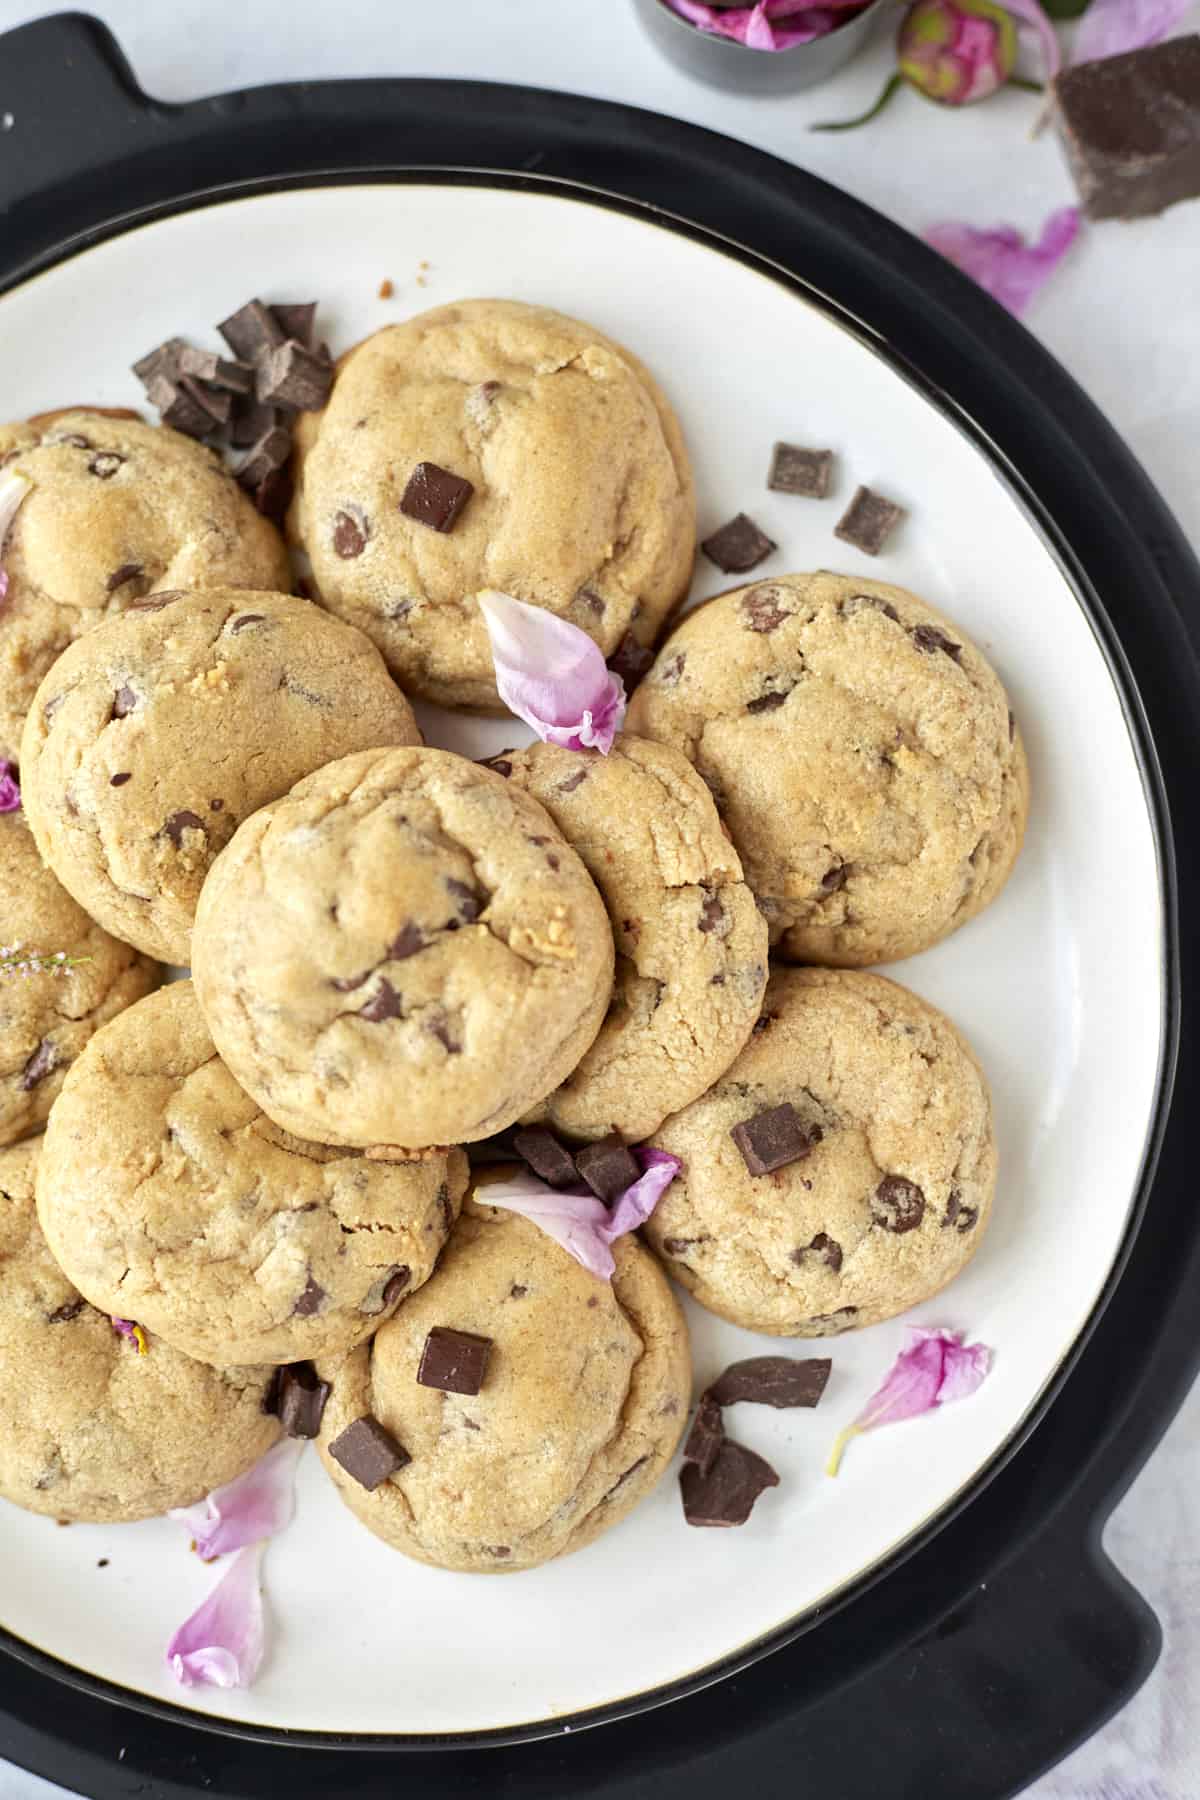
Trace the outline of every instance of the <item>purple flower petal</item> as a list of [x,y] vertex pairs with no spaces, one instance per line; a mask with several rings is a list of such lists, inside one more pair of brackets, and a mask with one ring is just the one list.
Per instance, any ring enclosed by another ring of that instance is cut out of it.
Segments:
[[0,758],[0,814],[18,811],[21,806],[21,795],[14,765]]
[[[683,18],[703,32],[728,38],[754,49],[771,52],[783,50],[827,34],[844,21],[840,14],[861,10],[866,0],[824,0],[817,6],[810,0],[760,0],[755,6],[718,9],[692,0],[668,0],[668,4]],[[791,27],[777,28],[772,21],[791,18],[797,22]]]
[[295,1507],[294,1485],[298,1463],[304,1447],[301,1440],[284,1438],[245,1473],[188,1508],[173,1509],[168,1516],[185,1526],[201,1558],[209,1560],[279,1533],[291,1522]]
[[139,1324],[125,1319],[112,1316],[111,1323],[114,1329],[125,1338],[134,1344],[139,1355],[145,1356],[148,1352],[148,1346],[144,1330]]
[[553,1189],[531,1174],[522,1173],[484,1186],[478,1191],[479,1202],[522,1214],[553,1238],[584,1267],[601,1279],[611,1279],[615,1266],[610,1246],[620,1237],[635,1230],[651,1216],[661,1196],[682,1165],[678,1158],[664,1152],[640,1149],[633,1152],[643,1171],[638,1180],[618,1196],[611,1209],[586,1190],[565,1191]]
[[856,1435],[879,1426],[908,1420],[949,1402],[964,1398],[975,1392],[990,1370],[993,1352],[983,1344],[962,1345],[963,1333],[937,1328],[909,1327],[905,1346],[880,1385],[856,1419],[837,1436],[825,1472],[836,1476],[846,1444]]
[[1019,317],[1070,248],[1079,232],[1081,216],[1077,207],[1066,207],[1049,216],[1037,244],[1027,245],[1019,232],[1008,225],[982,231],[960,222],[946,222],[933,227],[925,233],[926,240]]
[[1044,81],[1048,84],[1058,72],[1061,65],[1061,51],[1058,38],[1050,21],[1038,0],[1002,0],[1004,7],[1018,22],[1031,26],[1037,34],[1043,52],[1044,64]]
[[259,1669],[264,1651],[265,1637],[260,1571],[263,1543],[243,1547],[204,1602],[175,1633],[167,1646],[167,1663],[178,1682],[184,1686],[249,1687]]
[[1093,0],[1079,24],[1074,41],[1071,60],[1075,65],[1158,44],[1168,36],[1190,10],[1191,0]]
[[489,631],[499,694],[509,709],[528,724],[542,740],[575,750],[595,748],[607,754],[625,715],[625,690],[620,678],[607,668],[601,651],[583,630],[547,611],[493,591],[480,594],[480,605]]

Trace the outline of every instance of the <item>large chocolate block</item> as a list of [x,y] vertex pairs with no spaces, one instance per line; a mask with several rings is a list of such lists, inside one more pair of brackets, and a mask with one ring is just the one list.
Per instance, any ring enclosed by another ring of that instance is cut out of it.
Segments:
[[1092,218],[1131,218],[1155,214],[1180,201],[1200,196],[1200,35],[1193,35],[1065,70],[1054,82],[1057,124],[1085,212]]

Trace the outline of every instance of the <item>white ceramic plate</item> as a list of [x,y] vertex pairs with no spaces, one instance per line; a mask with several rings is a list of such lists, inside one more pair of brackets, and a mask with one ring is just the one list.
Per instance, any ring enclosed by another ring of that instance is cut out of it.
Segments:
[[[271,1655],[250,1692],[178,1691],[163,1668],[162,1646],[213,1581],[171,1523],[63,1529],[0,1503],[0,1626],[83,1671],[231,1722],[352,1733],[461,1733],[558,1720],[677,1682],[752,1645],[871,1571],[970,1486],[1020,1427],[1093,1311],[1125,1233],[1156,1093],[1163,997],[1161,908],[1154,833],[1120,694],[1086,614],[1050,549],[988,458],[874,350],[781,283],[707,244],[597,203],[479,186],[365,185],[252,198],[183,214],[101,244],[0,299],[0,372],[7,418],[74,402],[142,404],[128,364],[172,332],[210,342],[210,326],[249,296],[322,300],[321,327],[336,347],[427,306],[470,295],[510,295],[579,314],[637,351],[659,375],[681,415],[698,476],[701,536],[744,507],[781,546],[759,574],[830,565],[907,584],[962,623],[1006,679],[1030,751],[1034,801],[1025,852],[1001,900],[947,943],[892,971],[965,1027],[992,1081],[1002,1162],[993,1225],[966,1275],[914,1318],[960,1328],[996,1349],[994,1373],[972,1401],[857,1441],[837,1482],[820,1473],[828,1443],[874,1387],[902,1340],[898,1321],[837,1339],[828,1395],[817,1412],[739,1411],[736,1434],[774,1462],[783,1480],[738,1532],[688,1530],[673,1477],[627,1521],[585,1551],[536,1571],[492,1580],[433,1571],[386,1550],[343,1509],[311,1452],[302,1469],[298,1518],[266,1559]],[[765,491],[769,447],[780,436],[839,451],[835,493],[821,504]],[[857,481],[874,484],[911,510],[882,559],[864,559],[831,535]],[[690,1307],[698,1385],[732,1360],[773,1346]],[[430,740],[477,756],[526,738],[521,727],[424,714]],[[694,594],[717,592],[723,577],[701,558]],[[394,300],[375,298],[384,276],[397,284]]]

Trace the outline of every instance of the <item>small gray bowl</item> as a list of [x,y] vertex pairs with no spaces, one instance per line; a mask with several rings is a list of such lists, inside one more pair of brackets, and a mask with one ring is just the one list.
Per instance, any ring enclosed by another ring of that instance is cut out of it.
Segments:
[[764,95],[798,91],[822,82],[843,66],[862,48],[886,0],[872,0],[865,10],[825,36],[785,50],[769,52],[749,48],[733,40],[703,32],[675,12],[664,0],[633,0],[645,32],[670,61],[690,75],[712,86]]

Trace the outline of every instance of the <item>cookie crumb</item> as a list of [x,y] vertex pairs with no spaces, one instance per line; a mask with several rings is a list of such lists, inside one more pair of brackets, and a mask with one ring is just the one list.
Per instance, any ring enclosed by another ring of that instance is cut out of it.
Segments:
[[378,290],[378,299],[385,300],[392,298],[395,292],[394,284],[390,278],[386,278],[381,281]]

